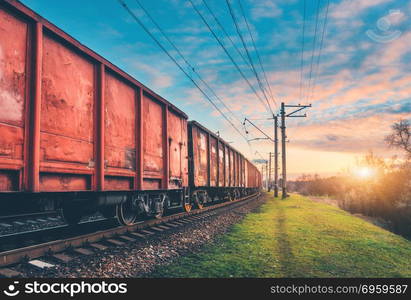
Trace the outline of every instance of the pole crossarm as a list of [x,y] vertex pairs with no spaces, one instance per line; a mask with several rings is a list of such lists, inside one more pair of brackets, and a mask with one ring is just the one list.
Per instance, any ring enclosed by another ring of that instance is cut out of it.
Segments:
[[298,116],[293,115],[298,112],[303,110],[303,109],[311,107],[311,104],[307,105],[284,105],[284,108],[298,108],[292,112],[287,114],[286,117],[306,117],[306,114]]
[[[273,142],[274,142],[274,139],[267,134],[257,126],[251,121],[249,119],[245,118],[243,124],[245,127],[246,122],[250,123],[251,125],[259,131],[270,140]],[[248,133],[247,131],[246,133]]]

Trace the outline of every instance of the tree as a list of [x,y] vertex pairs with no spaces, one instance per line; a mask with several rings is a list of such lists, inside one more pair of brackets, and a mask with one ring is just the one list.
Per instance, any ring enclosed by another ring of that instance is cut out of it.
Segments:
[[392,125],[392,131],[385,139],[385,140],[391,148],[392,147],[403,149],[408,155],[409,156],[411,156],[411,127],[410,123],[406,120],[401,120],[398,122],[394,123],[394,125]]

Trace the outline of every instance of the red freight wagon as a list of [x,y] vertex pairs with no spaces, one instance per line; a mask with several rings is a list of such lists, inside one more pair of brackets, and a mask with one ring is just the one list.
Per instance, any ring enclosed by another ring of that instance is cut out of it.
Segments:
[[261,176],[259,170],[254,165],[247,161],[246,160],[247,170],[246,176],[247,180],[247,185],[245,185],[249,188],[259,188],[261,185]]
[[11,0],[1,0],[0,6],[0,213],[4,215],[35,209],[61,209],[68,223],[77,223],[81,216],[99,210],[106,216],[116,215],[119,222],[126,225],[133,224],[139,215],[161,217],[166,209],[183,208],[188,211],[194,203],[199,207],[210,200],[233,199],[256,192],[260,186],[261,180],[258,170],[239,153],[217,136],[193,121],[188,128],[187,115],[166,100],[17,1]]
[[104,204],[103,214],[117,214],[122,223],[132,223],[139,212],[160,217],[165,208],[181,205],[188,183],[187,144],[187,117],[183,112],[127,74],[18,2],[7,0],[0,3],[0,196],[2,206],[10,210],[29,198],[39,202],[63,208],[65,216],[69,222],[77,222],[82,213]]
[[[190,191],[193,203],[200,207],[209,202],[226,199],[232,200],[248,194],[252,191],[246,183],[245,178],[249,181],[251,174],[257,175],[253,173],[246,173],[245,166],[247,163],[247,170],[256,168],[237,151],[231,147],[222,139],[195,121],[188,122],[188,134],[189,144],[188,153],[189,157]],[[255,185],[251,188],[257,188]]]

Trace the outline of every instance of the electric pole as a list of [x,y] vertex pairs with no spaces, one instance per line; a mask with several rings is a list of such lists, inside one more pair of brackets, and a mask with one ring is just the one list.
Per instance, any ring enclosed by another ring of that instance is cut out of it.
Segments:
[[281,109],[280,113],[281,117],[281,128],[282,148],[282,197],[283,199],[287,197],[286,186],[286,145],[285,147],[286,139],[286,133],[285,128],[286,130],[285,123],[285,106],[283,101],[281,104]]
[[268,183],[269,181],[268,188],[268,192],[272,191],[271,190],[271,183],[272,167],[272,161],[271,156],[272,158],[272,154],[270,151],[269,156],[269,176]]
[[261,168],[261,173],[262,185],[264,188],[264,166],[262,163]]
[[274,120],[274,197],[278,197],[278,131],[278,118],[277,116],[273,116]]
[[[283,101],[281,104],[281,109],[280,113],[281,117],[281,121],[282,155],[282,197],[283,199],[287,197],[287,188],[286,184],[287,180],[286,163],[286,133],[285,118],[288,117],[306,117],[306,114],[302,115],[296,115],[294,114],[306,108],[311,107],[311,103],[310,105],[285,105]],[[295,110],[290,113],[287,114],[285,111],[286,108],[294,108]]]

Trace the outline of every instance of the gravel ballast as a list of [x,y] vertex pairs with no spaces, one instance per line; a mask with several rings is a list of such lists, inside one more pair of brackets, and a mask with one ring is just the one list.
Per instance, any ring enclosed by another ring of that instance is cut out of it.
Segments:
[[121,246],[112,246],[105,250],[101,251],[95,251],[95,254],[88,256],[83,255],[79,256],[69,253],[73,258],[69,263],[54,262],[52,258],[47,259],[48,262],[55,263],[55,267],[43,270],[30,267],[26,264],[22,264],[14,267],[14,269],[22,273],[23,277],[33,277],[76,278],[80,277],[87,278],[100,278],[149,277],[150,272],[154,270],[155,267],[170,263],[179,257],[193,252],[200,251],[203,246],[219,240],[217,238],[229,230],[232,225],[240,221],[248,213],[258,209],[265,200],[263,196],[258,199],[247,203],[242,206],[220,212],[216,214],[173,229],[168,230],[154,235],[145,239],[138,239],[134,242],[128,242]]

